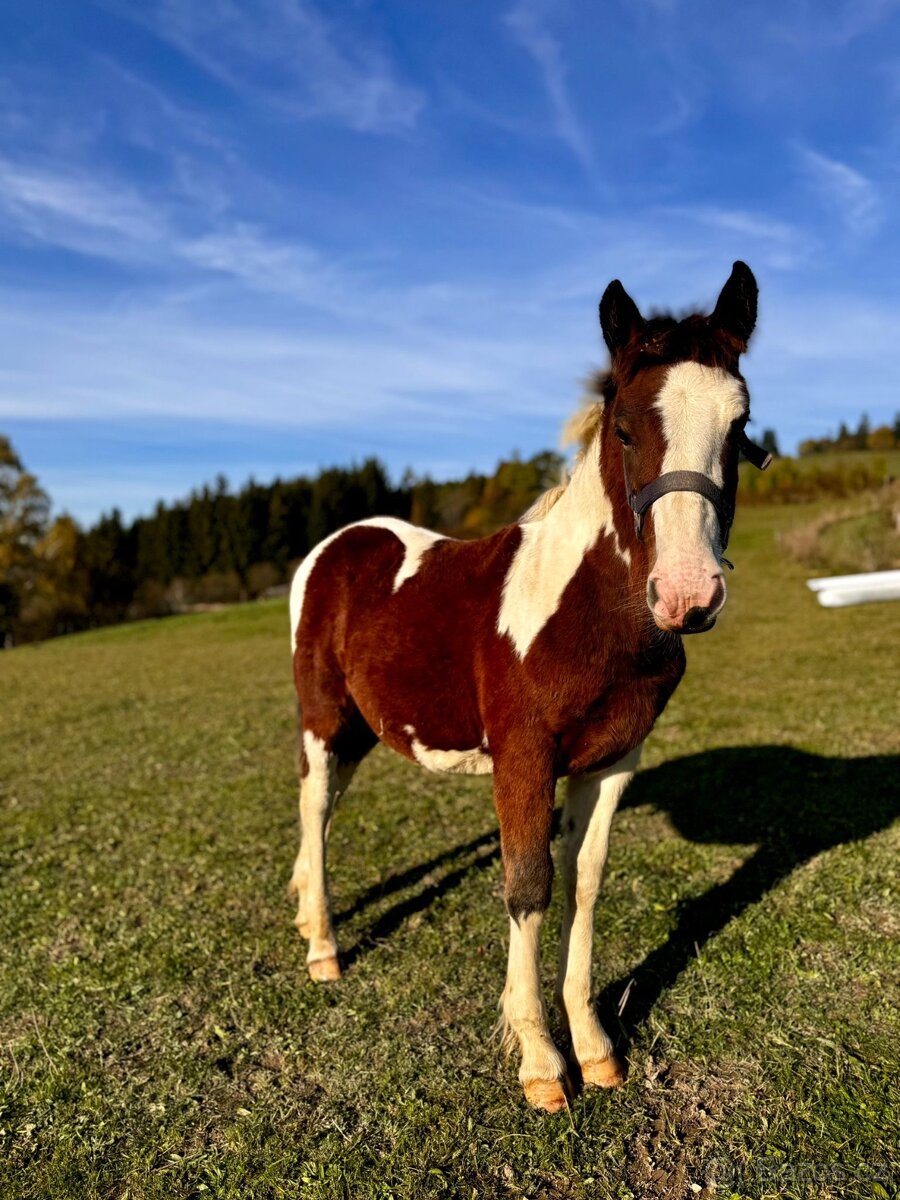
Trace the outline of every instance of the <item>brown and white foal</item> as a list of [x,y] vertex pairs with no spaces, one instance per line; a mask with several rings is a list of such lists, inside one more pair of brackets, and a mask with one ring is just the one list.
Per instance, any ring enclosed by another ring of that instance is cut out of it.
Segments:
[[298,929],[309,941],[308,968],[313,980],[335,980],[339,967],[326,886],[325,847],[334,805],[362,758],[379,741],[433,771],[493,774],[510,922],[509,965],[502,1006],[507,1037],[519,1039],[524,1094],[533,1105],[553,1112],[567,1103],[567,1065],[551,1039],[539,978],[539,929],[550,898],[553,869],[550,848],[555,782],[569,777],[563,818],[565,907],[557,992],[584,1085],[614,1086],[624,1077],[590,999],[593,920],[614,810],[638,763],[643,742],[682,676],[685,664],[681,635],[710,629],[727,598],[721,563],[734,506],[740,450],[756,451],[743,433],[750,405],[738,364],[755,324],[757,287],[749,267],[737,262],[711,316],[644,319],[618,280],[608,285],[600,305],[601,326],[612,360],[599,399],[582,420],[586,443],[570,482],[514,524],[478,541],[457,541],[391,518],[366,520],[337,532],[314,549],[299,568],[291,591],[293,670],[301,708],[301,843],[291,883],[299,898]]

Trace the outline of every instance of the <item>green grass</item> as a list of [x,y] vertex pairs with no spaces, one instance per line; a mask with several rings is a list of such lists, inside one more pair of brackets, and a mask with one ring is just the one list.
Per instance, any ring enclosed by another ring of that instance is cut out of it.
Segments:
[[[380,750],[369,758],[337,813],[332,841],[333,893],[347,970],[336,986],[310,984],[285,889],[296,848],[294,722],[285,605],[276,603],[114,629],[1,653],[0,884],[0,1193],[3,1197],[238,1198],[781,1196],[890,1197],[900,1189],[898,976],[897,811],[896,605],[822,611],[803,585],[805,570],[779,556],[773,535],[813,510],[782,507],[738,514],[730,604],[715,633],[688,642],[689,673],[649,743],[643,768],[617,821],[595,941],[601,1009],[628,1053],[630,1080],[617,1093],[588,1093],[555,1118],[529,1111],[492,1035],[505,966],[506,925],[489,781],[431,776]],[[546,925],[547,983],[560,920],[557,896]]]

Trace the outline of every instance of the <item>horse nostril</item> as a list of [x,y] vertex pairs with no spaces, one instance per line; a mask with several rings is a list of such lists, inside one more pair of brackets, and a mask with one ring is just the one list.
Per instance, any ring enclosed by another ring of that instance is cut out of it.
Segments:
[[653,578],[649,578],[647,585],[647,603],[651,609],[655,607],[659,599],[659,593],[655,582]]
[[722,606],[724,603],[726,591],[724,577],[720,574],[713,577],[714,581],[714,589],[709,604],[709,609],[716,609]]
[[705,607],[695,606],[688,610],[683,619],[683,628],[688,631],[696,631],[705,628],[710,618],[710,609]]

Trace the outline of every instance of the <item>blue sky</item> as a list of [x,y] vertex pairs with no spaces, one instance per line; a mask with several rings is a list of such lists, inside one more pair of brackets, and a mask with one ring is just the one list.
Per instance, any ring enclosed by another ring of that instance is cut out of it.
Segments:
[[586,372],[603,361],[595,308],[606,282],[618,276],[645,309],[711,305],[736,256],[749,261],[762,287],[760,328],[746,364],[757,427],[774,426],[787,447],[867,411],[876,423],[900,409],[895,350],[900,334],[897,203],[900,180],[900,3],[890,0],[786,0],[728,5],[708,0],[620,0],[451,4],[429,0],[101,0],[48,0],[0,7],[0,425],[61,507],[87,521],[116,504],[130,516],[225,472],[233,484],[301,473],[377,453],[397,476],[407,464],[443,478],[554,444]]

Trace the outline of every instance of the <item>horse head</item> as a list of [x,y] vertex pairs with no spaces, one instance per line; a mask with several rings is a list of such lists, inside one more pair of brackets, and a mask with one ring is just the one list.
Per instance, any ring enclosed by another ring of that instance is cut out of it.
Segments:
[[618,279],[609,284],[600,303],[601,328],[611,356],[611,369],[603,381],[604,398],[600,443],[604,478],[620,479],[636,535],[647,546],[646,602],[657,625],[668,632],[693,633],[711,629],[728,595],[721,566],[734,511],[741,449],[761,467],[765,457],[743,432],[750,415],[748,388],[738,366],[756,323],[757,284],[745,263],[736,262],[711,315],[693,314],[680,320],[668,315],[645,319]]

